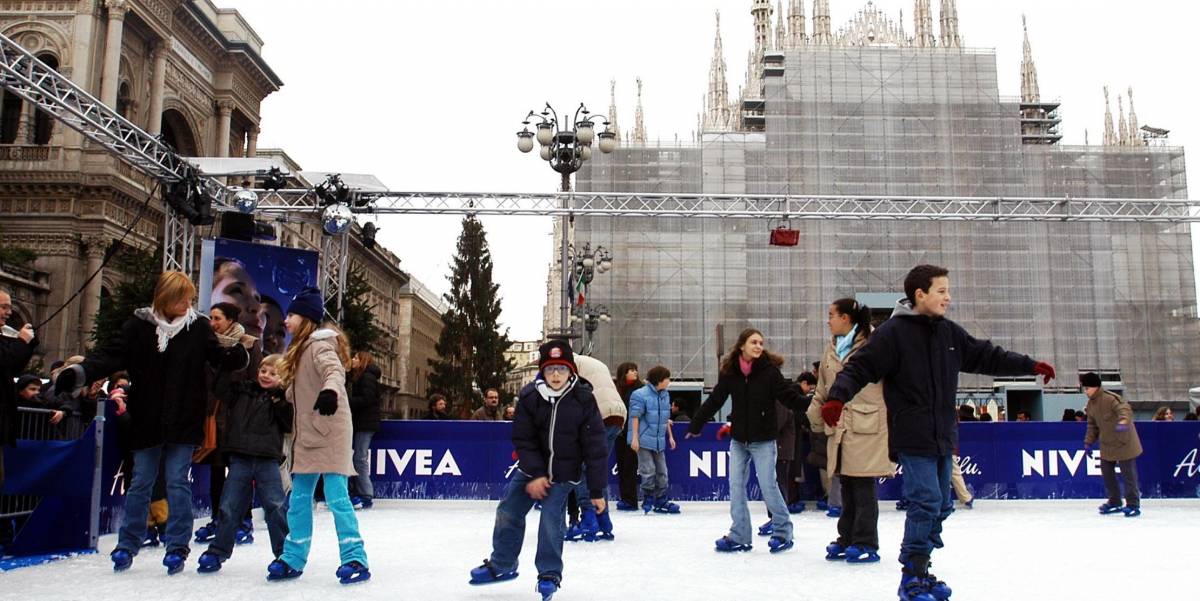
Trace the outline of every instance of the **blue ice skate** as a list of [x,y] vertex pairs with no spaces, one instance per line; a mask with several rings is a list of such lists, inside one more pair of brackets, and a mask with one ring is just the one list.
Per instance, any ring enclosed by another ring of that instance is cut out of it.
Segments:
[[1114,504],[1116,505],[1106,502],[1098,507],[1098,511],[1101,515],[1105,515],[1122,512],[1123,508],[1121,507],[1120,503]]
[[930,593],[928,584],[925,579],[917,575],[912,574],[905,570],[902,575],[898,591],[898,597],[900,601],[939,601]]
[[773,520],[769,519],[767,522],[758,528],[758,536],[770,536],[773,532]]
[[1136,506],[1127,506],[1122,510],[1126,518],[1132,518],[1137,517],[1141,515],[1140,507]]
[[210,522],[198,529],[194,533],[194,542],[202,543],[212,541],[215,537],[217,530],[216,522],[210,521]]
[[844,560],[847,556],[847,548],[836,541],[832,541],[826,548],[826,554],[825,558],[830,561]]
[[638,508],[636,503],[632,504],[628,503],[623,500],[618,500],[616,506],[617,510],[622,511],[636,511]]
[[199,558],[197,572],[202,573],[211,573],[219,571],[222,567],[223,559],[216,553],[209,551],[205,551]]
[[865,546],[851,545],[845,549],[845,559],[847,563],[871,563],[881,561],[876,549]]
[[162,563],[167,569],[168,575],[173,575],[182,571],[188,555],[188,550],[185,548],[167,551]]
[[122,549],[116,549],[110,553],[110,558],[113,563],[113,570],[116,572],[124,571],[131,567],[133,560],[133,556],[129,551]]
[[539,594],[541,594],[542,601],[550,601],[554,594],[560,587],[559,582],[555,577],[548,575],[540,576],[538,582],[536,589]]
[[470,573],[471,578],[468,584],[475,585],[479,585],[496,583],[514,579],[519,575],[516,569],[505,571],[500,570],[490,563],[490,559],[485,559],[481,565],[471,570]]
[[336,570],[336,574],[341,584],[346,585],[364,582],[370,579],[371,575],[368,568],[358,561],[351,561],[342,565]]
[[268,564],[268,573],[267,580],[272,581],[291,580],[299,577],[303,574],[303,570],[297,570],[293,568],[281,559],[277,559]]
[[787,506],[787,508],[790,514],[795,514],[802,513],[806,508],[806,504],[802,501],[797,501],[797,502]]
[[781,537],[773,536],[768,542],[769,552],[773,554],[777,554],[792,548],[794,545],[794,540],[786,540]]
[[822,511],[828,511],[829,507],[826,497],[821,499],[817,500],[816,505],[817,510]]
[[672,514],[677,514],[681,513],[681,509],[679,505],[669,501],[667,497],[665,496],[656,497],[654,502],[653,511],[657,513]]
[[598,527],[593,540],[614,540],[613,527],[609,511],[607,510],[602,513],[596,514]]
[[244,519],[239,527],[235,530],[235,544],[240,545],[254,543],[253,530],[253,523],[251,519]]
[[830,505],[826,513],[827,517],[834,518],[840,518],[842,511],[842,507],[838,506],[834,506]]
[[736,552],[748,551],[752,550],[752,545],[747,543],[737,543],[727,536],[725,536],[715,542],[715,547],[716,551],[729,553]]
[[590,542],[595,540],[596,534],[599,528],[597,517],[595,511],[583,511],[580,522],[571,525],[564,537],[564,540],[573,542],[585,540]]

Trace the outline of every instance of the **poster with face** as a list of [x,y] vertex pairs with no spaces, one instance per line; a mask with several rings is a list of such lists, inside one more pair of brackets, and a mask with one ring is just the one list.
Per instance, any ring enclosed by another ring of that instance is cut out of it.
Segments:
[[229,302],[242,309],[238,321],[244,327],[247,334],[258,339],[263,356],[284,351],[289,340],[283,322],[288,304],[295,294],[306,287],[317,285],[319,252],[237,241],[218,238],[211,240],[204,240],[202,246],[199,308],[206,314],[215,303]]

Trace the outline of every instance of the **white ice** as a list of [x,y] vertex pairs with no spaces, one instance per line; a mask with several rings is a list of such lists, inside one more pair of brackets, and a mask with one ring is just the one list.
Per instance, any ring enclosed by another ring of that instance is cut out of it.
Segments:
[[[534,536],[539,513],[530,512],[518,580],[481,587],[468,586],[468,571],[489,554],[495,501],[381,501],[372,509],[358,513],[373,575],[371,582],[347,587],[339,584],[333,574],[339,562],[330,513],[317,510],[313,550],[303,577],[295,581],[271,584],[264,579],[271,549],[258,511],[255,544],[239,547],[218,574],[197,574],[194,562],[203,548],[194,545],[187,570],[173,577],[165,576],[161,548],[143,550],[127,573],[113,573],[107,554],[116,541],[112,535],[101,538],[99,553],[0,574],[0,599],[41,600],[205,601],[244,600],[535,600]],[[1198,558],[1200,500],[1147,500],[1138,519],[1096,514],[1097,500],[977,501],[975,510],[959,510],[946,522],[945,549],[934,554],[932,571],[954,588],[953,600],[971,601],[1195,599],[1194,573]],[[811,510],[794,516],[796,547],[780,555],[768,554],[765,538],[756,537],[751,553],[719,554],[712,545],[729,527],[728,502],[683,502],[681,516],[614,511],[615,542],[565,543],[564,583],[555,601],[806,600],[894,599],[900,570],[896,559],[904,515],[881,502],[880,527],[882,562],[855,566],[825,561],[823,548],[835,535],[835,520]],[[751,503],[756,525],[766,520],[763,503]]]

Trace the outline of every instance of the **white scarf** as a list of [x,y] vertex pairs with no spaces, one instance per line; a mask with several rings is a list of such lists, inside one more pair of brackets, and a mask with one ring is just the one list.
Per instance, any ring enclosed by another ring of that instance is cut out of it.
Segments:
[[141,317],[150,321],[156,325],[157,347],[160,353],[165,351],[170,340],[177,334],[186,329],[200,316],[193,308],[189,308],[185,314],[167,322],[163,317],[149,308],[138,310],[142,313]]
[[539,376],[535,381],[535,387],[540,396],[546,401],[552,404],[564,396],[572,390],[577,382],[579,378],[573,373],[563,388],[557,391],[551,389],[547,382]]

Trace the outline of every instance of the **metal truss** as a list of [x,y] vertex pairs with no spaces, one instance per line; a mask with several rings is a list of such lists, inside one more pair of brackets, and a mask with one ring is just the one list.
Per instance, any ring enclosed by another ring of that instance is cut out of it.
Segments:
[[[334,236],[323,236],[320,260],[320,283],[326,303],[325,312],[336,322],[340,322],[343,315],[342,295],[345,290],[349,258],[349,235],[343,234]],[[335,310],[330,310],[331,302]]]

